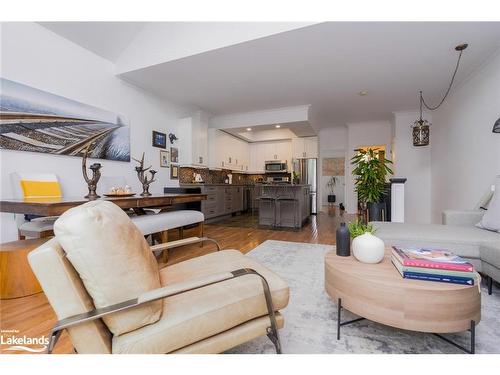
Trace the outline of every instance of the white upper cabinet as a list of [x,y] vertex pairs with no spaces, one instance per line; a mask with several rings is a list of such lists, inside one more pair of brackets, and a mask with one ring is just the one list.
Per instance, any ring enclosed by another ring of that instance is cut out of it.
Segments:
[[180,119],[178,123],[178,130],[177,135],[181,144],[179,148],[179,164],[187,166],[206,167],[208,166],[208,120],[201,111],[190,117]]
[[304,137],[300,138],[292,138],[292,150],[293,158],[297,159],[306,158],[318,158],[318,137]]
[[265,169],[265,161],[277,161],[286,162],[289,170],[291,168],[292,150],[291,141],[287,140],[282,141],[262,142],[257,142],[250,144],[250,172],[264,173]]
[[225,169],[242,172],[245,172],[249,170],[250,158],[249,152],[250,152],[248,143],[217,129],[209,129],[208,134],[209,164],[209,168]]

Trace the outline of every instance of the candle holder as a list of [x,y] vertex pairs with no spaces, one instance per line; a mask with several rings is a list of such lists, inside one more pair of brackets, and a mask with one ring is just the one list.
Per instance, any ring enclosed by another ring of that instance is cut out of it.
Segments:
[[[143,152],[141,160],[140,160],[133,158],[133,160],[139,163],[139,164],[140,165],[135,167],[135,171],[137,172],[138,178],[141,183],[143,188],[143,192],[139,195],[142,196],[151,196],[151,193],[149,191],[149,185],[153,182],[155,181],[154,177],[157,172],[154,170],[149,170],[151,166],[144,168],[144,152]],[[151,175],[151,179],[148,179],[148,177],[145,173],[148,169]]]
[[83,176],[88,186],[89,193],[84,197],[93,200],[101,197],[96,193],[97,185],[101,175],[100,170],[102,166],[100,163],[94,163],[89,167],[92,172],[92,177],[88,176],[86,163],[90,146],[89,144],[85,150],[82,161],[82,170]]

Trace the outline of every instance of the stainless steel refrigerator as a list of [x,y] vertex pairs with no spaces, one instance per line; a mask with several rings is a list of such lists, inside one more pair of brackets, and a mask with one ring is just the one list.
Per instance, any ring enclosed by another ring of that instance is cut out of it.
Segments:
[[299,179],[300,184],[306,184],[310,185],[311,203],[311,214],[317,214],[317,158],[310,158],[306,159],[293,159],[293,171],[298,173]]

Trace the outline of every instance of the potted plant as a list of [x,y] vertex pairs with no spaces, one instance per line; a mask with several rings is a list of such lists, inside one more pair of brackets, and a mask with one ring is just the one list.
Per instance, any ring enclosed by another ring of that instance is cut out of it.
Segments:
[[300,182],[300,176],[298,172],[294,171],[293,170],[292,175],[293,183],[295,184],[299,184]]
[[361,149],[354,150],[357,152],[355,156],[351,158],[351,164],[355,166],[352,173],[355,177],[355,190],[358,194],[358,198],[362,205],[363,210],[368,209],[368,214],[369,220],[379,221],[382,220],[382,212],[385,208],[385,203],[381,202],[382,197],[386,194],[386,176],[393,173],[389,166],[393,162],[383,157],[381,160],[376,154],[376,150],[369,148],[365,150]]
[[337,177],[336,176],[332,176],[327,183],[327,185],[326,185],[329,190],[328,199],[328,203],[335,203],[336,199],[336,197],[334,193],[334,189],[336,185],[337,181]]
[[351,245],[353,256],[359,261],[365,263],[379,263],[384,258],[385,252],[385,246],[383,241],[379,237],[374,236],[375,230],[372,224],[365,224],[358,220],[355,222],[350,222],[348,225],[349,232],[352,239],[352,247]]

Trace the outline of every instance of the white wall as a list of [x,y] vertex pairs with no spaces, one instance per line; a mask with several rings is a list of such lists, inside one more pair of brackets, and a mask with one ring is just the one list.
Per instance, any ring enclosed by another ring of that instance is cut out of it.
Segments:
[[493,182],[496,175],[500,174],[500,134],[492,134],[493,123],[500,117],[500,50],[480,69],[463,84],[455,89],[442,107],[433,114],[433,124],[431,128],[432,160],[431,174],[432,188],[432,221],[441,222],[441,212],[445,209],[451,208],[458,209],[470,209],[474,207]]
[[354,178],[352,175],[353,166],[350,164],[350,160],[355,154],[354,150],[362,146],[379,145],[385,145],[386,151],[386,158],[390,159],[392,151],[393,125],[388,121],[377,121],[373,122],[347,123],[347,143],[348,145],[346,155],[346,211],[349,213],[357,213],[357,194],[354,190]]
[[[113,64],[34,23],[3,23],[1,39],[1,66],[0,75],[5,78],[101,108],[120,113],[127,117],[131,126],[131,154],[137,158],[145,150],[146,162],[158,171],[156,182],[151,185],[151,192],[160,193],[165,185],[177,185],[177,181],[169,181],[169,169],[159,167],[159,149],[151,148],[151,130],[157,130],[165,132],[176,131],[175,127],[178,108],[155,97],[115,77]],[[76,157],[49,155],[40,153],[20,152],[9,150],[0,150],[1,182],[1,198],[13,197],[9,177],[10,173],[15,171],[46,172],[56,172],[61,180],[64,196],[83,197],[86,193],[86,185],[80,171],[81,159]],[[104,160],[98,160],[103,164],[102,175],[123,175],[134,190],[140,192],[140,187],[134,170],[135,162],[130,163]],[[17,239],[17,230],[11,214],[2,214],[0,243]]]
[[[413,112],[400,112],[394,113],[394,120],[393,163],[394,177],[404,177],[408,179],[405,185],[405,222],[410,223],[431,223],[431,148],[435,142],[431,139],[431,145],[422,147],[413,147],[411,126],[419,116],[419,112],[415,111]],[[425,114],[424,116],[428,121],[432,122],[431,114]]]
[[[323,158],[336,157],[346,157],[347,137],[347,128],[344,126],[333,127],[321,129],[318,134],[319,149],[318,172],[319,179],[318,202],[320,202],[320,206],[326,204],[328,191],[326,184],[330,177],[331,176],[322,176],[322,162]],[[335,190],[337,200],[336,204],[341,202],[345,204],[345,178],[341,178],[337,183]]]

